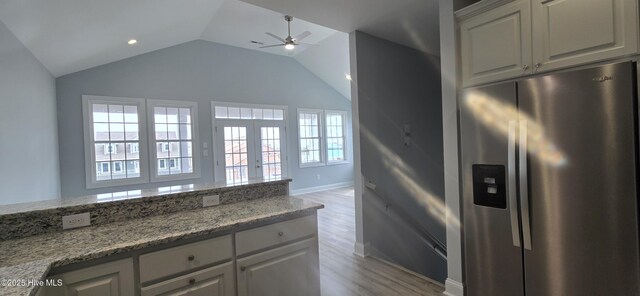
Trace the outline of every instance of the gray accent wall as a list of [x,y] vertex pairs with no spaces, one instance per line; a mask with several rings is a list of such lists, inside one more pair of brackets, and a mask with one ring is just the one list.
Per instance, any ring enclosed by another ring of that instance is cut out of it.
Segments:
[[[440,58],[357,31],[350,47],[355,50],[355,60],[358,110],[359,114],[361,170],[364,184],[375,184],[375,188],[366,187],[362,197],[364,244],[370,254],[386,259],[433,279],[444,283],[447,273],[446,261],[441,259],[414,229],[421,229],[429,233],[443,244],[446,244],[445,225],[443,157],[443,136],[440,67]],[[404,134],[405,124],[410,126],[410,144],[405,147]]]
[[[293,179],[292,190],[349,182],[353,181],[353,162],[351,158],[347,164],[299,169],[298,152],[297,108],[325,109],[351,111],[351,105],[347,99],[292,58],[264,53],[201,40],[197,40],[56,78],[60,151],[62,197],[69,197],[108,192],[182,184],[213,182],[214,178],[212,139],[211,101],[282,105],[288,106],[289,116],[288,134],[289,172]],[[84,148],[82,113],[82,95],[94,95],[154,99],[194,101],[198,103],[198,111],[200,142],[209,144],[209,155],[204,157],[201,149],[194,151],[201,154],[201,178],[188,180],[95,189],[88,190],[85,185]],[[350,136],[347,148],[352,152]]]
[[56,110],[55,81],[49,72],[11,32],[4,24],[0,21],[0,153],[0,162],[3,166],[0,170],[0,205],[60,198]]

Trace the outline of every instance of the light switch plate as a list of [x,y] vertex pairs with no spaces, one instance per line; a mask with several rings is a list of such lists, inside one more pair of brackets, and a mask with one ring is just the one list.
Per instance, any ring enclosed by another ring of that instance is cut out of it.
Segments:
[[90,219],[90,212],[84,212],[86,213],[82,213],[73,215],[63,216],[62,219],[63,229],[71,229],[80,227],[89,226],[91,222]]
[[213,195],[211,196],[204,196],[203,199],[203,207],[207,207],[219,205],[220,204],[220,200],[219,195]]

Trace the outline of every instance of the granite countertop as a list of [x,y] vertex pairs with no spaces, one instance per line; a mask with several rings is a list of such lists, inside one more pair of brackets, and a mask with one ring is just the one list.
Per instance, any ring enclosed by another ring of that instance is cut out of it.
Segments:
[[130,201],[135,202],[142,202],[146,199],[150,199],[161,198],[165,196],[199,191],[219,189],[230,189],[242,187],[248,188],[271,183],[291,182],[292,178],[279,178],[275,179],[252,179],[245,182],[234,183],[218,182],[214,183],[192,184],[126,191],[99,194],[68,198],[44,200],[40,201],[1,205],[0,208],[0,215],[18,214],[28,212],[57,209],[79,206],[84,206],[102,203]]
[[[24,279],[43,280],[51,268],[104,257],[115,254],[224,231],[228,231],[255,224],[267,222],[281,218],[310,214],[325,206],[290,196],[282,196],[239,202],[231,204],[124,221],[107,224],[4,241],[0,241],[0,279]],[[0,286],[0,295],[33,295],[37,291],[32,287],[12,287]]]

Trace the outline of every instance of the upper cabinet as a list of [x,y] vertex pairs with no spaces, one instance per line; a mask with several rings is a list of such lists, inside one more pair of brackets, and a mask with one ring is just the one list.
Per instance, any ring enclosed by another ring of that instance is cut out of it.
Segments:
[[533,27],[533,58],[534,64],[539,64],[539,71],[545,71],[633,54],[638,51],[637,0],[533,0],[532,5]]
[[517,1],[501,0],[484,0],[457,12],[460,30],[460,50],[463,86],[467,86],[514,78],[543,71],[548,71],[631,55],[638,53],[638,0],[521,0]]
[[460,25],[460,37],[463,81],[468,85],[477,84],[509,78],[531,73],[530,67],[531,57],[531,32],[530,7],[529,0],[520,0],[501,6],[463,21]]

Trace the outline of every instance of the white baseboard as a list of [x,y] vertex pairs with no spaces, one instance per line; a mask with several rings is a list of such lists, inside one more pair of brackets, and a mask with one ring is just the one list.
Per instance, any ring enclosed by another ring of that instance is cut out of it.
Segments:
[[350,187],[354,185],[353,181],[349,182],[347,182],[337,183],[319,186],[306,188],[294,189],[290,190],[290,195],[299,195],[317,192],[335,189],[347,187]]
[[354,245],[354,254],[360,257],[364,258],[369,256],[369,252],[370,244],[368,243],[363,244],[358,242],[357,241]]
[[445,283],[445,290],[444,295],[451,296],[464,296],[464,287],[462,283],[456,281],[449,278],[448,277]]

